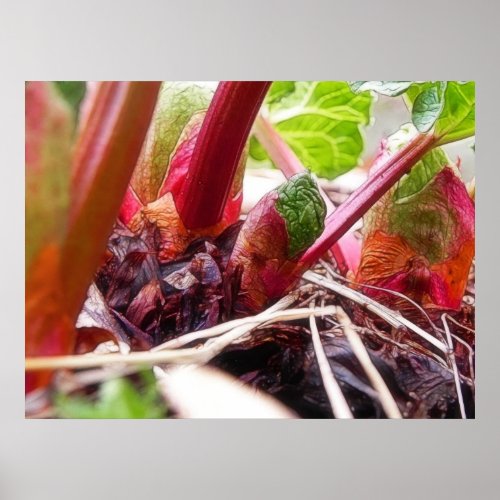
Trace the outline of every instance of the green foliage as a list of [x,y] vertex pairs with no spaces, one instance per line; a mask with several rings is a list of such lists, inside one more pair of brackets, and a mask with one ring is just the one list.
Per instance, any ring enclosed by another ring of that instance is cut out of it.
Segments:
[[390,96],[391,97],[403,94],[414,82],[410,81],[348,81],[349,85],[352,91],[356,93],[367,91],[373,91],[382,95]]
[[157,419],[166,417],[166,407],[157,391],[155,377],[151,370],[145,370],[140,373],[141,389],[137,389],[128,378],[114,378],[101,384],[98,394],[98,400],[94,403],[81,396],[70,397],[63,395],[56,396],[55,405],[59,417],[64,418],[89,419]]
[[56,87],[73,110],[76,117],[78,117],[79,112],[81,103],[85,95],[86,89],[86,81],[56,81],[54,83]]
[[[318,175],[331,179],[348,171],[358,165],[363,148],[363,138],[359,127],[369,124],[372,98],[369,92],[357,94],[353,93],[346,82],[325,81],[321,82],[278,82],[273,83],[266,99],[267,111],[269,120],[305,166]],[[253,159],[261,162],[268,159],[267,154],[255,138],[253,137],[250,144],[250,155]]]
[[445,101],[444,102],[443,96],[446,86],[446,82],[438,82],[438,83],[427,88],[417,95],[413,103],[412,112],[412,121],[419,132],[424,133],[428,132],[434,125],[438,119],[443,109]]
[[276,208],[285,220],[289,239],[288,248],[289,257],[293,257],[307,248],[320,236],[324,229],[324,221],[326,214],[326,206],[324,200],[319,192],[317,184],[309,174],[298,174],[289,179],[290,180],[278,188],[278,198],[276,202]]
[[[438,173],[446,166],[452,166],[452,163],[442,148],[436,147],[429,152],[419,161],[412,167],[411,171],[400,180],[393,191],[393,200],[402,202],[407,198],[421,191],[434,177]],[[413,124],[409,123],[404,125],[387,139],[385,146],[389,153],[393,154],[409,143],[412,138],[417,134],[417,130]]]
[[440,144],[443,144],[463,139],[475,135],[475,82],[448,82],[444,98],[444,106],[435,128],[435,134],[441,137]]
[[438,137],[440,145],[460,140],[475,135],[475,82],[452,81],[416,82],[358,81],[360,82],[349,82],[352,90],[356,92],[368,90],[389,96],[396,96],[405,94],[412,112],[412,122],[420,132],[425,133],[433,129],[433,133]]
[[395,191],[394,196],[395,201],[404,199],[421,191],[432,179],[432,178],[446,166],[450,166],[451,162],[446,154],[442,149],[438,147],[426,154],[398,184]]
[[195,113],[206,110],[213,95],[213,87],[193,82],[164,82],[161,89],[152,123],[149,130],[145,145],[132,179],[132,186],[144,204],[155,200],[166,173],[173,153],[184,129]]

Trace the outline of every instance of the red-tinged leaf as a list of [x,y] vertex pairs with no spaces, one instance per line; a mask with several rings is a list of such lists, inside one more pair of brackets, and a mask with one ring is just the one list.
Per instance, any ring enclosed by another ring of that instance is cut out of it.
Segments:
[[[171,162],[169,168],[165,181],[160,190],[160,197],[169,192],[172,193],[174,200],[181,194],[186,177],[188,174],[193,153],[203,122],[205,115],[204,111],[195,115],[187,126],[182,135]],[[233,181],[230,192],[225,205],[222,218],[219,224],[213,225],[219,229],[212,231],[203,231],[204,227],[190,232],[195,235],[201,234],[215,236],[217,230],[220,234],[224,229],[238,220],[240,214],[243,197],[242,189],[244,173],[248,154],[246,147],[241,155]]]
[[[62,284],[60,262],[60,248],[56,245],[46,245],[32,263],[26,277],[25,316],[25,357],[39,356],[60,355],[73,352],[75,341],[75,333],[74,324],[64,308],[63,302],[64,290]],[[53,372],[47,371],[26,373],[26,394],[37,388],[46,386],[50,381]]]
[[[272,192],[264,197],[250,212],[241,229],[228,265],[227,271],[228,277],[241,272],[240,290],[238,300],[235,306],[236,313],[254,312],[261,310],[268,301],[282,293],[288,281],[281,271],[284,265],[283,273],[287,273],[287,267],[291,268],[295,265],[286,266],[289,260],[288,253],[288,236],[285,223],[282,217],[275,208],[276,200],[278,196],[276,192]],[[285,278],[286,284],[282,284]]]
[[173,200],[181,191],[188,172],[193,152],[203,121],[205,113],[199,112],[194,115],[183,131],[170,163],[167,175],[159,191],[159,198],[143,207],[130,185],[120,210],[120,220],[136,232],[140,230],[144,221],[155,224],[160,230],[161,240],[160,258],[163,262],[174,258],[181,254],[192,240],[202,236],[217,236],[227,227],[238,220],[240,213],[242,201],[242,184],[247,155],[245,151],[241,157],[230,194],[226,203],[221,221],[217,224],[211,227],[188,231],[180,219],[177,209]]
[[163,82],[152,121],[131,182],[134,189],[142,203],[146,204],[154,201],[161,196],[159,192],[168,170],[174,151],[179,148],[178,144],[185,128],[196,113],[207,109],[213,94],[213,87],[193,82]]
[[161,82],[104,82],[99,84],[98,94],[95,99],[88,119],[80,134],[74,155],[72,185],[72,203],[68,233],[63,247],[62,262],[64,271],[63,278],[66,307],[75,319],[82,306],[89,286],[100,261],[117,216],[150,123]]
[[181,255],[192,241],[200,237],[215,237],[222,233],[227,227],[238,219],[241,203],[241,193],[227,203],[222,220],[213,226],[192,230],[188,230],[183,223],[178,213],[172,194],[169,192],[154,202],[150,203],[139,211],[130,222],[129,226],[131,230],[137,233],[141,231],[145,224],[151,225],[159,230],[159,246],[157,250],[160,262],[167,262]]
[[168,193],[157,200],[145,206],[133,219],[130,224],[130,228],[136,233],[140,232],[145,224],[153,225],[158,229],[160,240],[160,245],[157,251],[160,260],[165,262],[174,258],[181,254],[187,247],[190,241],[190,237],[188,232],[179,216],[171,193]]
[[170,162],[168,172],[160,188],[158,198],[170,192],[174,197],[180,193],[182,186],[187,174],[195,145],[205,116],[205,112],[201,112],[195,114],[183,130]]
[[121,205],[118,217],[121,222],[126,225],[129,226],[134,217],[144,206],[133,189],[131,185],[129,185],[126,191],[126,193]]
[[[293,150],[286,142],[268,119],[262,115],[258,115],[255,121],[254,128],[254,135],[264,147],[275,165],[280,169],[287,178],[300,173],[308,172]],[[361,249],[360,242],[352,233],[348,233],[343,236],[334,244],[330,250],[334,258],[341,273],[346,275],[348,271],[356,272],[360,261],[361,253]],[[325,192],[320,190],[326,204],[328,215],[335,211],[335,207]]]
[[315,240],[323,232],[326,206],[313,179],[307,174],[300,174],[293,177],[276,190],[267,194],[250,212],[241,229],[237,239],[227,267],[227,274],[230,280],[237,276],[239,280],[239,295],[234,306],[236,312],[241,313],[260,311],[266,303],[281,296],[290,286],[294,284],[300,275],[301,268],[298,264],[299,257]]
[[[474,253],[474,225],[475,209],[464,185],[450,167],[443,168],[421,191],[403,199],[393,200],[397,190],[388,193],[374,209],[368,218],[360,268],[357,275],[357,283],[380,287],[402,293],[419,303],[430,311],[455,310],[460,307]],[[364,288],[364,292],[400,309],[409,310],[408,303],[385,292]]]
[[300,262],[302,267],[307,268],[311,266],[363,216],[388,191],[416,164],[436,145],[437,139],[431,135],[423,135],[419,134],[398,150],[395,154],[391,155],[381,164],[376,173],[369,178],[358,188],[331,214],[327,218],[325,222],[326,229],[310,248],[303,255]]
[[70,108],[52,84],[48,82],[29,82],[25,87],[25,146],[26,178],[26,269],[46,244],[61,242],[66,226],[69,192],[70,157],[74,127],[74,120]]

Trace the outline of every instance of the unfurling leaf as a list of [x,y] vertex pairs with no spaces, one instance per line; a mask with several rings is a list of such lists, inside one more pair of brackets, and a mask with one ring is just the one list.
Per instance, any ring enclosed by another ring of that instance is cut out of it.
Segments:
[[293,257],[311,245],[324,228],[324,220],[326,213],[326,207],[321,195],[318,190],[316,185],[310,176],[306,175],[293,176],[289,181],[278,188],[278,197],[276,203],[276,208],[286,222],[287,232],[289,236],[289,256]]
[[326,207],[315,182],[309,174],[300,174],[293,177],[276,190],[269,193],[251,210],[240,231],[228,264],[227,274],[230,279],[239,279],[239,294],[234,307],[237,312],[258,312],[270,300],[280,297],[297,278],[297,261],[300,256],[317,238],[323,230]]
[[[361,285],[370,285],[402,293],[420,304],[429,311],[457,310],[460,306],[474,253],[474,206],[463,183],[450,167],[445,167],[419,191],[407,197],[398,199],[396,189],[389,193],[377,204],[368,216],[366,222],[361,264],[357,276],[357,282]],[[363,292],[401,310],[413,310],[408,302],[382,291],[364,287]]]
[[140,231],[145,221],[159,228],[160,240],[159,258],[163,262],[176,258],[185,250],[190,242],[201,236],[216,236],[229,226],[238,220],[242,202],[242,184],[247,155],[245,150],[240,160],[237,172],[232,185],[230,193],[225,206],[223,216],[220,222],[210,227],[193,230],[188,230],[180,218],[175,201],[182,189],[189,167],[194,148],[205,116],[204,112],[195,113],[184,129],[171,159],[168,172],[159,191],[159,198],[143,206],[130,186],[120,211],[120,220],[135,232]]
[[194,82],[164,82],[162,86],[152,122],[132,179],[131,185],[143,204],[154,201],[158,198],[160,188],[163,182],[175,149],[184,129],[194,114],[208,108],[213,92],[213,88]]

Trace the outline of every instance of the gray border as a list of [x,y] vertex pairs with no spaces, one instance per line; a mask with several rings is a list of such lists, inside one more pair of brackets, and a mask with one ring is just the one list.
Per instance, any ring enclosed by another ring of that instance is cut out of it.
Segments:
[[[1,346],[0,498],[7,500],[83,499],[94,498],[250,498],[467,498],[488,499],[496,497],[499,464],[498,397],[500,338],[496,326],[498,287],[498,161],[494,154],[498,144],[498,11],[495,2],[435,1],[404,2],[398,1],[358,2],[259,0],[239,2],[229,0],[157,2],[87,0],[83,2],[20,0],[2,3],[0,19],[0,53],[2,65],[0,121],[2,269],[0,290]],[[478,391],[477,420],[468,422],[200,421],[24,421],[23,416],[23,198],[23,80],[28,79],[186,79],[356,79],[362,78],[469,79],[478,81],[478,249]]]

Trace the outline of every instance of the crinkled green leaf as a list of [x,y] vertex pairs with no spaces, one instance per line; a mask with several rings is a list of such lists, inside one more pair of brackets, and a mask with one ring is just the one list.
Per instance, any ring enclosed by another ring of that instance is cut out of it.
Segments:
[[101,385],[98,394],[98,401],[94,403],[80,396],[70,397],[59,395],[56,399],[56,408],[59,416],[63,418],[98,419],[154,419],[166,417],[166,408],[157,390],[155,377],[150,370],[141,373],[140,389],[136,388],[128,378],[117,378],[106,381]]
[[[354,94],[346,82],[295,82],[294,92],[290,92],[289,82],[275,82],[271,88],[271,104],[268,103],[268,112],[270,121],[306,167],[318,175],[332,179],[358,165],[360,155],[363,149],[363,138],[360,131],[360,126],[368,124],[372,96],[368,92]],[[267,156],[254,138],[250,146],[250,155],[255,160],[263,161]]]
[[352,91],[356,93],[367,91],[372,91],[383,95],[392,97],[394,96],[398,96],[404,93],[413,83],[412,81],[348,81],[349,85]]
[[444,95],[446,87],[446,82],[439,82],[434,85],[424,90],[417,96],[413,104],[412,111],[412,121],[419,132],[424,133],[428,132],[434,125],[440,116],[445,105]]
[[324,230],[324,221],[326,213],[326,205],[319,191],[316,183],[310,175],[306,174],[298,174],[278,188],[278,197],[276,201],[276,208],[285,220],[286,224],[289,241],[289,257],[293,257],[310,246]]
[[[443,96],[443,105],[434,125],[434,134],[440,138],[439,144],[444,144],[456,141],[475,135],[475,82],[448,81],[441,83],[446,83],[446,89]],[[435,83],[432,82],[413,84],[407,91],[407,95],[411,105],[415,107],[419,98],[422,93],[428,93],[431,89],[435,87]]]
[[184,128],[195,113],[208,108],[214,90],[213,86],[202,85],[195,82],[165,82],[162,87],[148,135],[132,179],[132,186],[144,205],[157,199],[158,192],[166,174],[172,155]]

